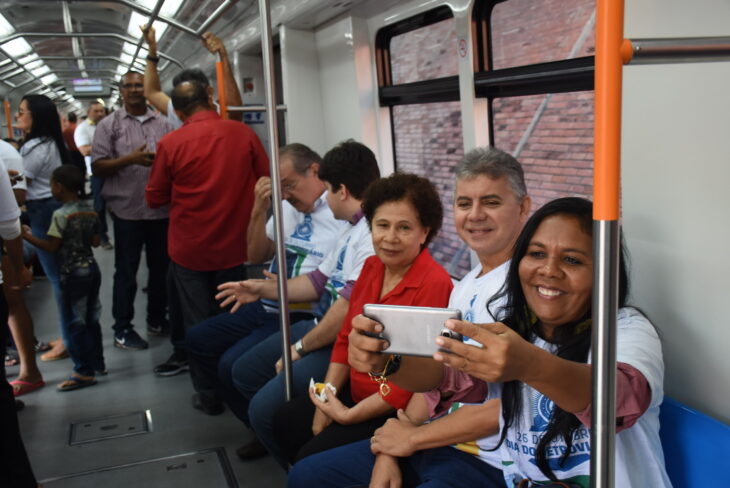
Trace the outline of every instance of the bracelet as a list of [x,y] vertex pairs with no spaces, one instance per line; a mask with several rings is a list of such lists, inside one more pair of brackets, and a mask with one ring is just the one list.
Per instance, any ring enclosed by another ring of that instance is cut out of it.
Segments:
[[158,63],[160,59],[159,57],[156,57],[149,55],[145,58],[148,60],[156,64]]
[[397,372],[400,367],[402,356],[391,354],[388,359],[382,372],[378,373],[370,372],[368,374],[371,380],[379,384],[379,388],[381,396],[386,397],[391,391],[391,387],[389,386],[387,377]]

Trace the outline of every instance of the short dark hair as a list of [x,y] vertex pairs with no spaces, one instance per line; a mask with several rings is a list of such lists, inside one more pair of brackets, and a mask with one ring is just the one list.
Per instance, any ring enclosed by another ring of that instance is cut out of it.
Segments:
[[92,100],[88,105],[87,110],[91,108],[92,106],[96,105],[100,105],[106,109],[106,108],[102,102],[98,100]]
[[63,164],[55,169],[52,174],[51,180],[56,182],[66,189],[75,193],[81,198],[85,198],[84,184],[85,186],[85,176],[83,171],[77,166],[70,164]]
[[339,144],[326,153],[320,166],[318,175],[320,180],[328,182],[334,191],[339,190],[340,186],[344,184],[348,190],[356,199],[361,200],[364,193],[369,185],[380,177],[380,173],[375,155],[367,146],[350,139]]
[[131,74],[138,75],[143,77],[145,76],[141,73],[137,71],[133,70],[129,70],[120,77],[119,82],[119,84],[120,88],[123,83],[123,79],[129,75],[133,75]]
[[180,84],[186,81],[196,81],[202,85],[203,85],[206,90],[210,84],[210,83],[207,77],[202,70],[195,68],[185,69],[180,72],[174,77],[172,81],[173,87],[176,87]]
[[67,114],[67,118],[68,122],[75,123],[77,122],[77,116],[74,112],[70,112]]
[[182,112],[187,116],[191,115],[196,108],[204,107],[209,109],[208,98],[206,87],[196,80],[188,80],[179,84],[173,89],[171,97],[173,107]]
[[285,157],[290,158],[294,169],[298,174],[304,174],[310,167],[314,163],[322,164],[322,157],[315,151],[303,144],[299,143],[291,143],[279,149],[279,157],[280,161]]
[[387,202],[408,201],[417,212],[420,224],[430,229],[423,247],[427,246],[438,233],[442,225],[443,217],[443,206],[438,192],[433,184],[428,179],[414,174],[400,173],[395,173],[387,177],[377,180],[368,187],[363,197],[363,212],[370,226],[377,208]]

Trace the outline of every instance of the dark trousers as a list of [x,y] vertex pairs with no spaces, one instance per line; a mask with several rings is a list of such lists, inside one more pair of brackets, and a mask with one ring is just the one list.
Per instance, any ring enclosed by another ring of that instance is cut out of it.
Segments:
[[106,204],[104,199],[101,194],[104,182],[104,178],[92,175],[90,178],[91,188],[93,199],[93,204],[95,212],[97,212],[100,222],[100,234],[102,242],[109,240],[108,235],[108,227],[106,211]]
[[[191,378],[196,391],[212,400],[223,400],[233,411],[245,416],[248,408],[248,402],[243,399],[233,385],[232,372],[233,364],[250,349],[279,330],[279,314],[267,312],[259,300],[241,307],[234,313],[223,313],[210,318],[189,329],[186,334],[186,349],[191,370],[196,372]],[[290,323],[312,317],[305,313],[291,313]]]
[[[316,407],[307,394],[295,398],[278,409],[274,416],[273,425],[274,438],[286,460],[292,465],[302,459],[317,453],[371,437],[376,429],[382,426],[387,419],[396,416],[395,411],[385,415],[376,417],[357,424],[343,425],[333,422],[314,437],[312,430],[312,423]],[[351,397],[349,384],[340,390],[337,396],[344,405],[351,408],[356,404]]]
[[94,376],[96,371],[105,371],[105,365],[103,355],[102,336],[99,321],[101,310],[99,295],[101,276],[97,263],[93,263],[87,268],[78,268],[67,274],[61,274],[60,278],[61,298],[63,307],[64,323],[68,323],[68,328],[66,332],[68,352],[74,363],[74,371],[83,376]]
[[133,328],[132,321],[134,317],[134,303],[137,287],[136,277],[143,248],[145,252],[148,270],[147,299],[147,323],[157,323],[165,321],[167,305],[166,278],[169,261],[167,246],[168,219],[152,220],[127,220],[113,216],[115,240],[115,270],[113,288],[113,301],[112,312],[115,322],[113,327],[116,334],[121,334],[125,329]]
[[[12,388],[6,381],[4,361],[0,365],[0,485],[9,488],[35,488],[37,484],[24,447],[20,433]],[[7,333],[8,329],[4,326],[7,322],[8,310],[4,294],[0,289],[0,324],[4,325],[0,329],[0,357],[5,358]]]

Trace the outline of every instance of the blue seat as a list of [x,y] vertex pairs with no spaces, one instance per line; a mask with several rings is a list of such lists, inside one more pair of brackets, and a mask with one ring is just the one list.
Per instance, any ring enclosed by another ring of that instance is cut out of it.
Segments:
[[730,427],[706,415],[691,409],[675,400],[665,397],[660,410],[660,436],[664,453],[667,471],[674,488],[696,488],[714,486],[730,486]]

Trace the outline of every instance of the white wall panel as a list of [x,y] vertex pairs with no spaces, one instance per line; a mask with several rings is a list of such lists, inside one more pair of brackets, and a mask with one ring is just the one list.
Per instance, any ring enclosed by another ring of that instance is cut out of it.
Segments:
[[[730,131],[730,62],[625,67],[623,111],[623,224],[632,259],[633,301],[647,312],[662,334],[666,366],[665,389],[668,395],[726,422],[730,422],[730,352],[730,321],[728,313],[728,300],[730,269],[730,190],[730,146],[728,142]],[[626,4],[626,37],[633,38],[730,35],[730,3],[725,0],[705,0],[698,2],[675,0],[629,0]]]

